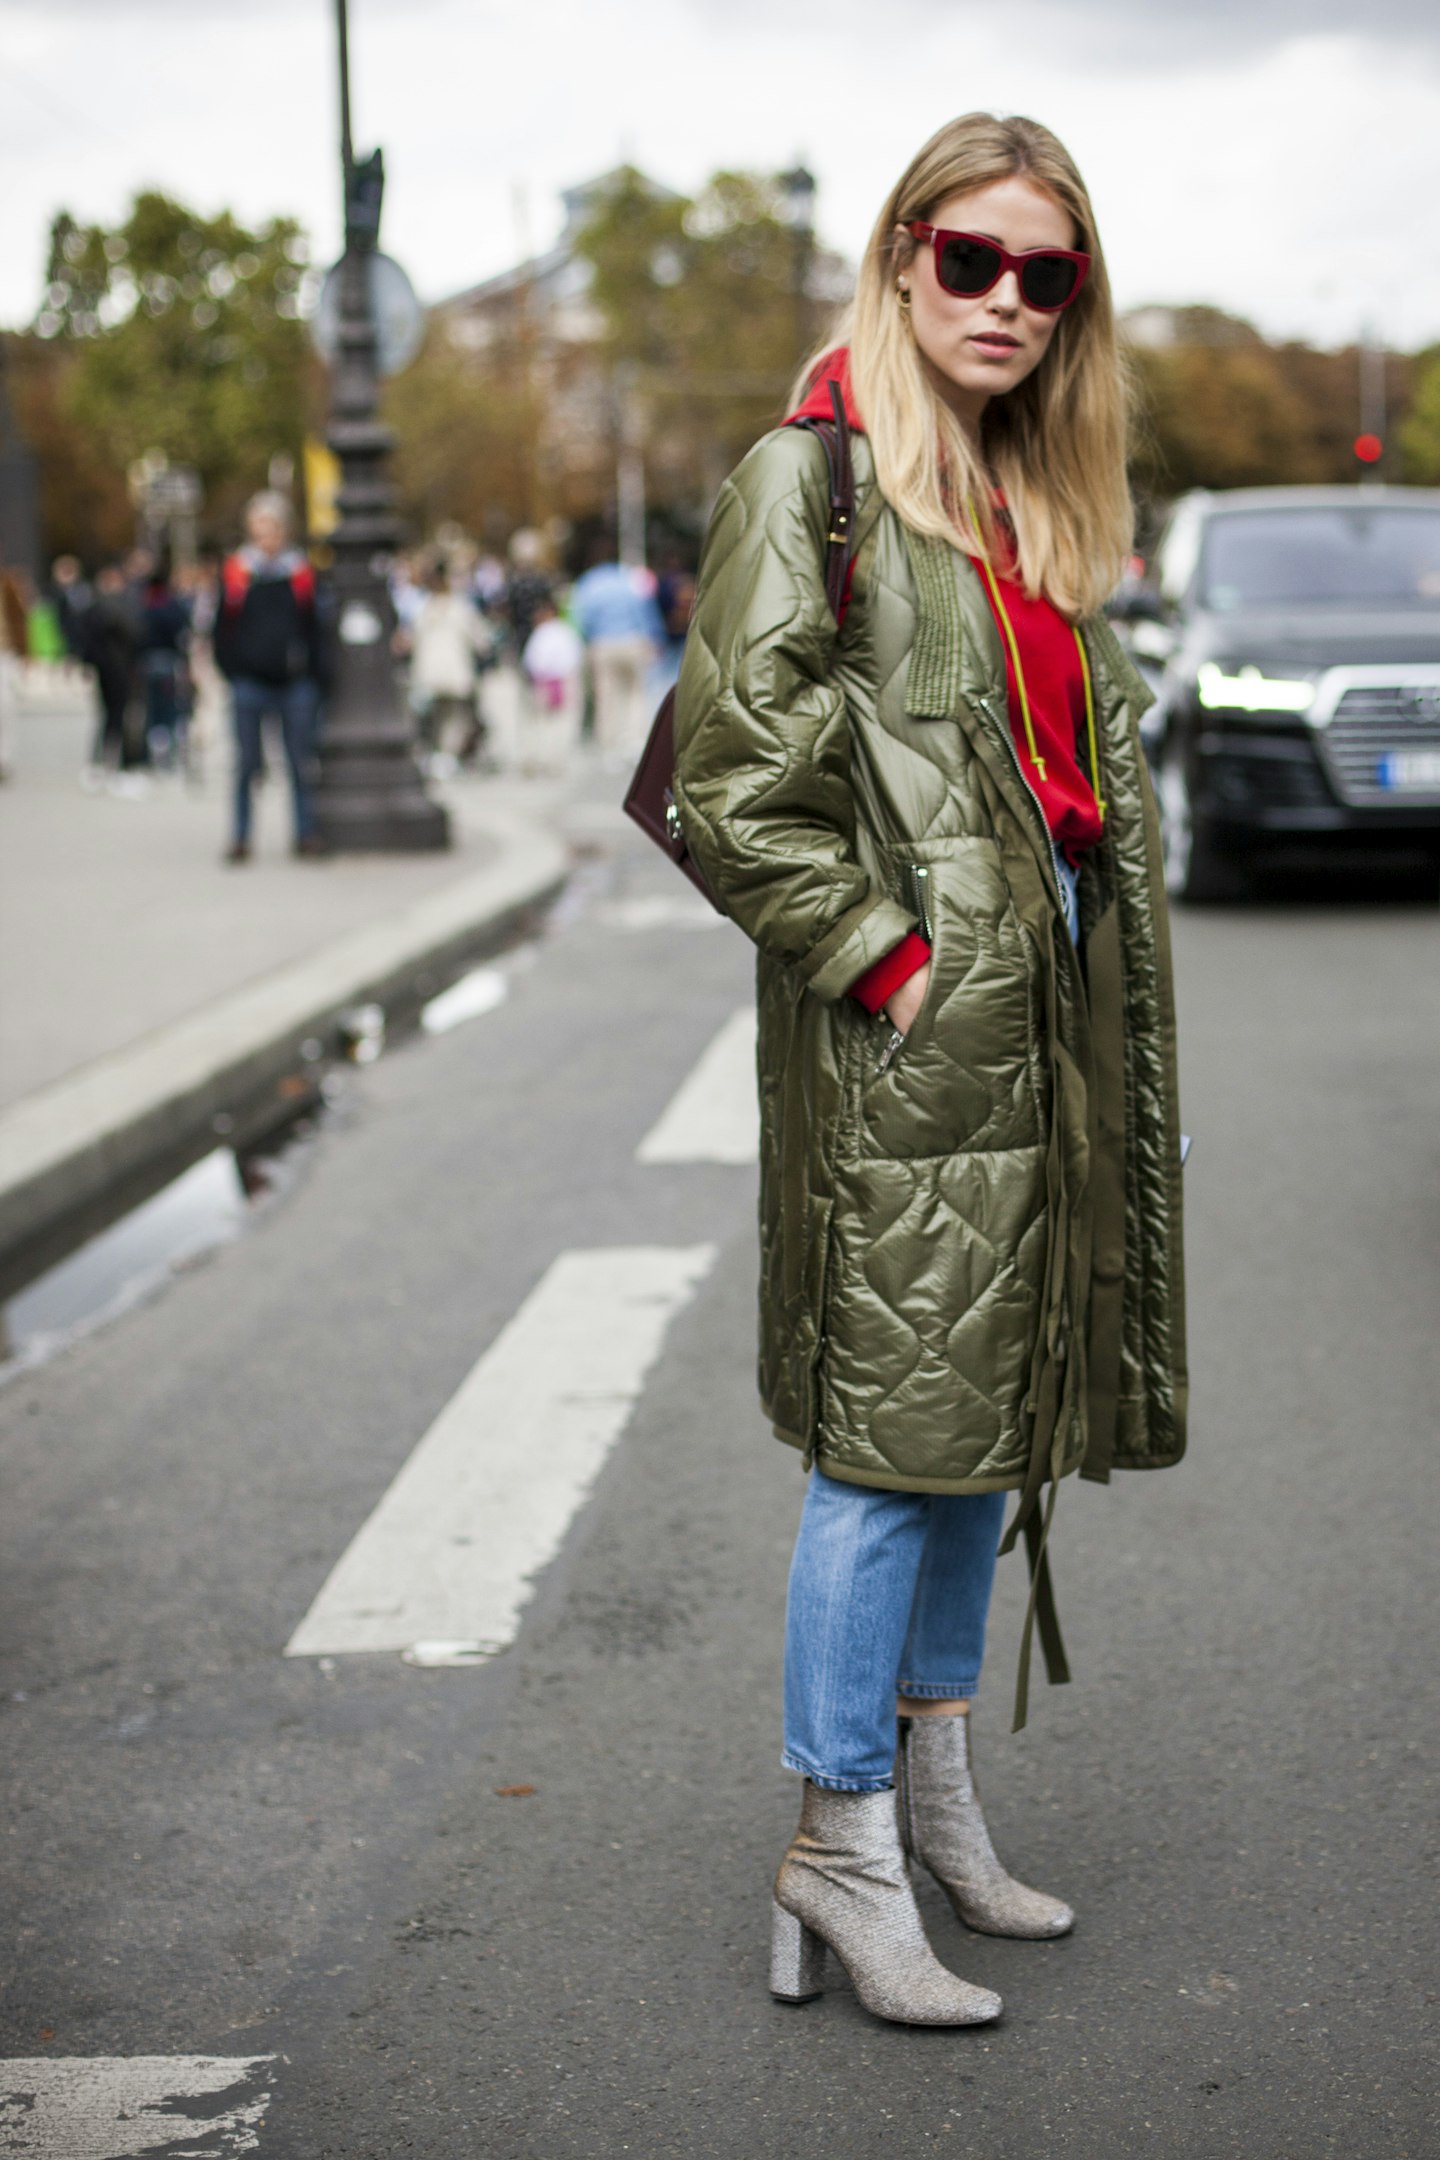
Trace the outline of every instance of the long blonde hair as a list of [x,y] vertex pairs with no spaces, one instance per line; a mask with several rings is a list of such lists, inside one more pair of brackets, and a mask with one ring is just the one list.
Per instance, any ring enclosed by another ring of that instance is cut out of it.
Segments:
[[[1131,546],[1132,510],[1125,470],[1127,390],[1117,343],[1109,282],[1089,196],[1070,156],[1052,132],[1030,119],[973,112],[946,123],[919,152],[885,201],[863,260],[848,324],[852,388],[872,446],[880,490],[910,528],[992,556],[999,542],[992,484],[1003,490],[1023,585],[1073,619],[1100,605],[1118,579]],[[1091,270],[1078,299],[1060,317],[1042,362],[1028,378],[984,410],[979,454],[929,378],[896,290],[897,274],[912,259],[917,244],[895,228],[932,216],[948,198],[1018,174],[1054,198],[1075,222],[1078,247],[1092,254]],[[805,386],[814,379],[817,354],[801,375]]]

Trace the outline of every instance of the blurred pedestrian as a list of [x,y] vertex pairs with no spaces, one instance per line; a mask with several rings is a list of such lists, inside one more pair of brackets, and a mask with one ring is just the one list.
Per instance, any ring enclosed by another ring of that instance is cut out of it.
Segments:
[[602,542],[592,553],[592,564],[574,585],[570,603],[574,619],[587,648],[594,700],[596,746],[607,760],[618,763],[634,755],[644,743],[651,715],[650,674],[665,642],[665,629],[654,596],[654,582],[645,571],[619,564]]
[[39,592],[27,577],[24,581],[27,602],[27,648],[30,661],[48,669],[66,660],[67,648],[53,599],[49,592]]
[[521,528],[512,536],[509,546],[510,569],[505,590],[504,602],[514,657],[518,662],[538,618],[539,607],[553,597],[556,583],[546,564],[544,540],[540,534],[528,528]]
[[477,604],[489,620],[503,611],[507,581],[504,563],[492,551],[484,550],[477,557],[471,570],[471,591]]
[[415,621],[426,600],[428,569],[419,556],[400,554],[393,559],[389,575],[389,588],[399,633],[399,650],[407,653]]
[[651,686],[658,695],[677,681],[693,610],[696,590],[694,574],[673,558],[657,580],[656,601],[664,631],[664,642]]
[[176,586],[190,614],[190,635],[187,658],[190,687],[190,709],[186,732],[186,776],[193,785],[201,783],[206,758],[223,733],[228,716],[226,687],[214,660],[213,640],[220,602],[221,561],[217,554],[206,552],[176,571]]
[[84,785],[98,785],[113,768],[112,790],[120,796],[137,796],[145,793],[144,767],[147,761],[136,706],[136,676],[141,637],[138,609],[122,564],[111,560],[97,572],[92,600],[82,619],[83,657],[95,675],[99,712],[90,765],[82,776]]
[[246,507],[246,544],[224,561],[214,640],[215,661],[231,687],[235,753],[232,839],[225,860],[236,865],[251,860],[252,789],[263,767],[263,730],[266,717],[278,718],[290,777],[293,813],[293,853],[314,857],[327,852],[317,830],[314,791],[320,689],[323,667],[314,573],[302,552],[290,543],[291,509],[285,497],[267,490],[254,496]]
[[[484,744],[487,730],[479,709],[477,668],[490,654],[495,639],[466,591],[456,590],[450,570],[440,562],[429,573],[425,595],[410,624],[410,701],[416,718],[418,739],[431,756],[433,772],[453,772],[456,757],[463,764],[476,759]],[[459,723],[459,741],[453,753],[446,748],[446,729],[452,723]]]
[[191,630],[189,606],[173,583],[168,558],[162,556],[152,563],[139,596],[140,666],[146,743],[150,760],[170,770],[186,768],[188,760],[188,729],[193,695],[188,660]]
[[[1045,1555],[1060,1479],[1175,1463],[1185,1450],[1186,1374],[1174,1018],[1162,860],[1135,725],[1148,696],[1100,615],[1130,547],[1124,380],[1092,208],[1071,158],[1038,123],[973,114],[949,123],[920,151],[885,204],[862,262],[849,340],[807,369],[790,422],[757,445],[719,495],[677,697],[675,800],[690,849],[728,912],[759,946],[763,1396],[776,1432],[812,1465],[790,1576],[784,1678],[785,1764],[805,1777],[801,1822],[774,1884],[772,1991],[792,2002],[819,1993],[827,1944],[876,2016],[929,2026],[983,2023],[1000,2014],[999,1996],[959,1980],[929,1949],[905,1861],[928,1868],[968,1926],[998,1936],[1051,1939],[1073,1925],[1067,1904],[1015,1881],[997,1860],[971,1773],[970,1728],[997,1552],[1027,1534],[1032,1604],[1052,1678],[1066,1678]],[[834,548],[827,461],[806,427],[831,421],[838,396],[848,419],[863,542],[851,583]],[[1023,1723],[1031,1621],[1026,1620],[1015,1717]],[[1005,1492],[1019,1503],[1001,1542]]]
[[20,583],[14,572],[0,564],[0,784],[13,777],[15,722],[18,708],[22,667],[28,652],[27,613]]
[[92,590],[84,575],[81,563],[72,553],[56,557],[51,568],[51,594],[67,655],[72,664],[84,665],[85,618],[93,601]]
[[522,654],[522,667],[528,691],[528,711],[523,719],[519,761],[523,772],[555,777],[564,773],[579,737],[583,697],[584,646],[574,627],[560,616],[553,600],[539,602],[535,623]]

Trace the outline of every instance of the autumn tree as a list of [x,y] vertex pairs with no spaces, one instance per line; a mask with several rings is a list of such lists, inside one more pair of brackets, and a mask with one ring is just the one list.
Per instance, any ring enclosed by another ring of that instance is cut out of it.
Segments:
[[[1164,499],[1188,488],[1347,483],[1360,474],[1353,447],[1360,425],[1360,355],[1354,347],[1328,352],[1295,341],[1268,343],[1252,325],[1212,307],[1166,310],[1166,341],[1132,345],[1128,356],[1139,394],[1131,472],[1142,502]],[[1405,355],[1389,354],[1383,362],[1387,410],[1403,415],[1410,403],[1415,364]]]
[[1250,324],[1210,307],[1169,311],[1169,336],[1165,344],[1131,347],[1130,360],[1139,398],[1132,470],[1140,495],[1161,498],[1195,487],[1235,487],[1314,478],[1310,417],[1304,402],[1286,380],[1275,354]]
[[[782,413],[789,384],[815,326],[809,294],[797,294],[797,276],[805,274],[793,231],[783,217],[780,181],[754,173],[718,172],[696,198],[657,194],[636,172],[623,172],[579,235],[578,249],[593,269],[592,298],[605,323],[603,352],[612,367],[627,367],[646,404],[653,451],[678,484],[701,496]],[[821,257],[819,268],[834,278],[834,264]]]
[[8,387],[19,433],[37,460],[41,540],[46,559],[67,551],[92,561],[121,552],[133,537],[134,517],[123,468],[110,459],[88,430],[78,426],[67,407],[75,355],[29,331],[5,336]]
[[[53,222],[45,290],[33,328],[34,339],[55,349],[55,407],[84,452],[122,482],[131,463],[152,449],[196,470],[204,488],[207,522],[219,528],[232,524],[246,492],[262,484],[276,452],[298,458],[309,409],[315,408],[317,377],[301,315],[301,289],[308,249],[294,219],[277,218],[252,231],[228,213],[205,217],[157,191],[138,194],[127,219],[114,229],[80,225],[64,211]],[[66,545],[84,545],[81,535],[66,535]]]
[[1398,434],[1405,479],[1417,485],[1440,486],[1440,345],[1420,353],[1415,359],[1409,409],[1400,423]]
[[532,486],[534,418],[523,372],[514,354],[491,355],[483,367],[450,340],[444,321],[432,320],[421,353],[408,369],[384,386],[381,411],[397,437],[392,476],[401,517],[413,535],[427,535],[452,520],[478,536],[498,537],[533,517]]

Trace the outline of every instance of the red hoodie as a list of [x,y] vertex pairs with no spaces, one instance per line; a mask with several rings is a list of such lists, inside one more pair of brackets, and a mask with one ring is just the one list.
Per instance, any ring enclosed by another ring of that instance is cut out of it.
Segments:
[[804,401],[787,416],[784,424],[789,425],[805,419],[833,420],[833,412],[828,385],[831,380],[839,380],[847,419],[851,427],[858,432],[865,432],[864,423],[855,404],[850,377],[848,347],[836,347],[820,363]]
[[[1021,765],[1041,805],[1052,836],[1072,862],[1101,836],[1101,819],[1092,788],[1079,765],[1075,747],[1085,712],[1083,675],[1071,625],[1047,600],[1027,598],[1020,583],[997,568],[997,583],[1021,656],[1044,778],[1030,758],[1008,644],[996,620],[1005,651],[1012,735]],[[851,992],[873,1013],[878,1013],[896,989],[930,960],[930,947],[913,931],[851,986]],[[805,419],[832,419],[829,382],[839,380],[849,425],[863,434],[864,422],[855,404],[847,348],[838,346],[825,356],[802,403],[787,418],[786,425]],[[844,605],[848,605],[851,584],[847,577]],[[989,602],[989,584],[981,579]]]

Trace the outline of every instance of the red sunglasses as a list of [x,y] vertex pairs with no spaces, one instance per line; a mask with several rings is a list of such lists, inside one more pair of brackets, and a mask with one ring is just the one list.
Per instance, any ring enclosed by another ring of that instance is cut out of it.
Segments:
[[1072,303],[1079,294],[1091,264],[1089,253],[1043,248],[1013,254],[985,236],[939,228],[917,220],[905,228],[916,240],[932,244],[938,281],[943,289],[956,297],[977,298],[992,289],[1009,269],[1015,271],[1025,305],[1038,312],[1058,312]]

